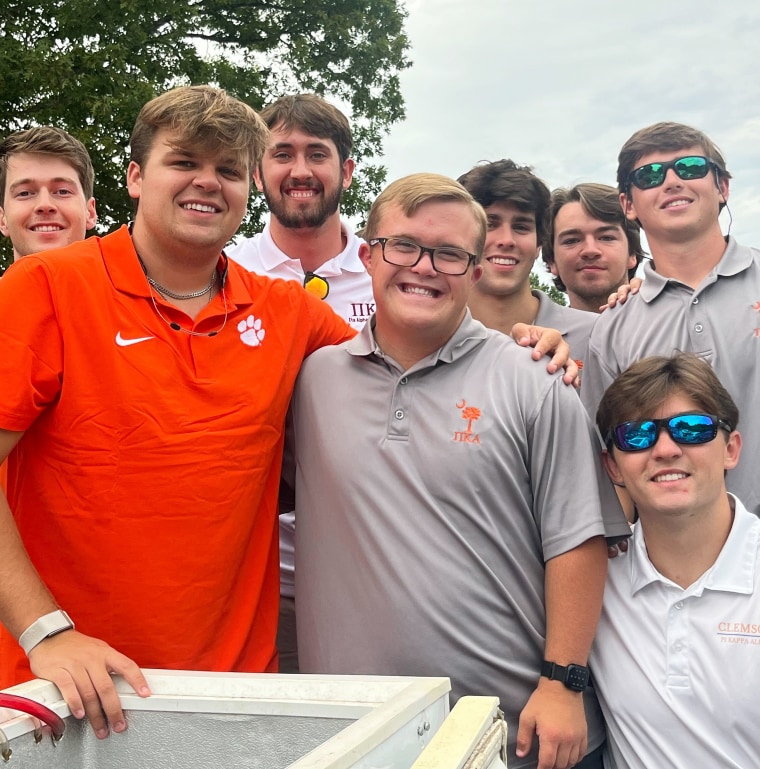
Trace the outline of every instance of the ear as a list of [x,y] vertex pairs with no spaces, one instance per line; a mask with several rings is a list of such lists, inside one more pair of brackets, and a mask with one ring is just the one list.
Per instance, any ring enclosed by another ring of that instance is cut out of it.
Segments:
[[602,461],[607,473],[614,485],[622,487],[626,487],[618,465],[611,452],[606,449],[602,450]]
[[470,284],[471,286],[478,282],[482,276],[483,272],[483,268],[481,264],[476,264],[473,269],[470,280],[471,282]]
[[261,165],[259,165],[254,168],[253,175],[253,179],[256,187],[258,191],[264,193],[261,171]]
[[342,165],[342,187],[345,191],[350,185],[352,180],[352,176],[355,169],[355,161],[349,157]]
[[637,266],[636,257],[634,254],[629,254],[627,264],[627,269],[629,270],[633,269]]
[[717,185],[724,202],[727,202],[729,195],[729,178],[721,178]]
[[731,432],[726,443],[726,450],[724,460],[724,469],[727,470],[733,469],[738,463],[742,445],[742,441],[740,433],[736,430]]
[[371,250],[369,244],[364,240],[360,245],[358,254],[368,274],[372,275],[372,267]]
[[627,192],[620,193],[619,198],[623,212],[628,220],[635,221],[637,218],[632,198],[632,191],[630,190]]
[[9,232],[7,224],[6,217],[4,212],[4,208],[0,207],[0,233],[8,238]]
[[136,162],[132,161],[129,164],[127,172],[127,190],[131,198],[135,199],[139,199],[141,195],[142,176],[140,167]]
[[550,261],[552,262],[545,263],[547,268],[554,277],[559,277],[558,271],[556,267],[556,263],[554,261]]
[[90,198],[86,204],[86,229],[89,230],[93,228],[97,222],[96,202],[94,198]]

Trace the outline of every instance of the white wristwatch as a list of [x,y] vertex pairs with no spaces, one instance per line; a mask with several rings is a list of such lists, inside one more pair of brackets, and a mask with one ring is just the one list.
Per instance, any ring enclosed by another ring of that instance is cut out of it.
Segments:
[[66,612],[62,610],[56,610],[41,617],[29,626],[21,635],[17,641],[28,657],[31,650],[44,640],[48,638],[70,629],[74,629],[75,625]]

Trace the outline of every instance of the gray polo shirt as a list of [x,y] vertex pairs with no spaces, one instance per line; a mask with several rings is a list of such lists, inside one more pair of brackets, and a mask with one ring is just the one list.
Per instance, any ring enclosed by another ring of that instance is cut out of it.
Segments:
[[[498,694],[509,721],[513,758],[518,715],[537,684],[545,644],[544,561],[572,549],[595,535],[626,536],[630,533],[613,490],[602,470],[591,425],[577,394],[508,337],[473,320],[469,313],[453,337],[439,350],[405,372],[377,348],[369,322],[351,343],[317,351],[303,365],[293,403],[297,501],[296,592],[300,664],[302,672],[341,674],[448,675],[452,679],[453,699],[465,694]],[[602,741],[601,719],[590,694],[590,747]],[[535,756],[527,761],[509,766],[534,766]]]
[[595,313],[580,310],[557,304],[546,294],[539,290],[532,290],[532,295],[539,300],[539,309],[534,324],[540,326],[553,328],[561,332],[564,339],[569,345],[572,358],[583,363],[591,330],[599,315]]
[[706,358],[739,407],[743,447],[739,465],[727,474],[727,488],[739,497],[750,511],[760,515],[760,475],[756,469],[760,453],[760,409],[757,404],[760,393],[760,251],[739,244],[731,237],[722,259],[696,290],[677,281],[660,276],[648,262],[644,269],[644,281],[638,294],[629,298],[625,304],[603,312],[592,331],[582,377],[581,398],[591,415],[595,415],[598,404],[605,390],[617,376],[638,360],[651,355],[671,355],[678,351],[694,352]]

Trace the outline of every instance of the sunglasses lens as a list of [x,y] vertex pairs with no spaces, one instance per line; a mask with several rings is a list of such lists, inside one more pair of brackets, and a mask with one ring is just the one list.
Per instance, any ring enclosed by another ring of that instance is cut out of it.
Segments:
[[621,424],[614,428],[613,436],[616,445],[623,451],[638,451],[650,448],[656,441],[658,432],[656,424],[650,420],[632,421]]
[[307,272],[305,275],[303,285],[307,292],[313,294],[318,298],[324,300],[329,293],[329,284],[326,278],[323,277],[312,272]]
[[711,416],[702,414],[687,414],[671,418],[668,423],[669,432],[676,442],[684,444],[698,444],[708,442],[714,439],[717,434],[717,425]]
[[629,421],[615,427],[612,431],[612,437],[615,444],[620,450],[632,452],[648,449],[655,445],[661,428],[665,428],[673,440],[677,443],[685,445],[693,445],[711,442],[717,435],[719,425],[717,419],[710,415],[706,414],[693,413],[676,415],[667,420],[651,420]]
[[664,181],[667,169],[663,163],[651,163],[634,170],[631,176],[631,182],[641,189],[649,189],[661,185]]
[[704,178],[710,169],[711,164],[709,160],[702,156],[687,156],[676,160],[662,163],[652,163],[639,167],[632,172],[630,179],[632,183],[640,189],[648,189],[660,186],[664,182],[668,169],[673,168],[680,179],[689,180]]
[[704,157],[696,156],[682,158],[675,161],[674,166],[677,175],[683,180],[689,180],[703,178],[706,176],[709,170],[709,161]]

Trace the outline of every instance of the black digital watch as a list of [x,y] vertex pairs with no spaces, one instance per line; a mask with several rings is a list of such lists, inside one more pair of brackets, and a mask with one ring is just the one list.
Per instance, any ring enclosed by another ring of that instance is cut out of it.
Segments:
[[578,692],[582,692],[587,688],[590,678],[590,671],[588,667],[571,663],[565,667],[552,662],[544,660],[541,669],[541,676],[547,677],[551,680],[559,680],[570,690]]

